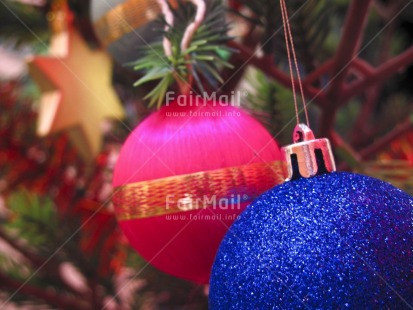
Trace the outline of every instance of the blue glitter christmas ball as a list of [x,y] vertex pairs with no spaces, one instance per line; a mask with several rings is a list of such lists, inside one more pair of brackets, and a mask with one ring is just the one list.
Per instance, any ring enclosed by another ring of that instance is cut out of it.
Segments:
[[307,179],[302,178],[285,183],[266,192],[244,211],[228,232],[219,249],[212,271],[210,286],[210,310],[232,309],[350,309],[411,309],[413,305],[413,198],[389,184],[376,179],[356,174],[335,172]]

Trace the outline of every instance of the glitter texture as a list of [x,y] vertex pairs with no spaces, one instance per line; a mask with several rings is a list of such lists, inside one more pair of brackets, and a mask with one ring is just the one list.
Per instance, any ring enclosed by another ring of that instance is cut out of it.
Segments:
[[413,261],[412,257],[413,237],[413,198],[389,184],[376,179],[356,174],[340,172],[288,182],[269,190],[248,207],[231,227],[221,245],[212,270],[210,293],[210,310],[232,309],[344,309],[413,309]]

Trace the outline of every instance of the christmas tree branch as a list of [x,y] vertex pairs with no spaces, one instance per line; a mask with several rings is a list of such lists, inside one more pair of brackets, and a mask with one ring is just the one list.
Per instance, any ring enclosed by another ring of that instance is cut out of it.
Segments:
[[88,279],[88,285],[91,290],[90,301],[91,299],[91,304],[93,309],[103,309],[103,304],[100,292],[101,292],[100,285],[99,287],[99,282],[94,278],[90,278],[92,279]]
[[[236,48],[232,47],[235,51],[231,56],[229,62],[234,67],[230,68],[224,68],[221,74],[223,79],[224,83],[219,89],[222,93],[227,94],[231,93],[237,86],[242,79],[247,68],[245,62],[245,58],[241,56]],[[258,37],[254,34],[255,25],[252,23],[248,23],[248,30],[241,40],[243,46],[248,46],[254,50],[259,43]],[[230,45],[235,42],[229,42],[229,46]],[[235,71],[234,68],[238,68]]]
[[375,69],[372,74],[356,81],[347,86],[344,90],[342,94],[342,101],[344,102],[355,96],[356,96],[362,93],[368,88],[376,84],[376,83],[385,81],[397,73],[403,70],[412,63],[413,55],[413,47],[411,47],[405,51],[397,56],[389,60]]
[[374,67],[364,60],[359,58],[357,58],[353,60],[352,65],[353,68],[361,73],[362,76],[374,74]]
[[[45,279],[49,280],[56,285],[56,284],[73,294],[79,297],[85,297],[88,295],[67,283],[61,271],[61,260],[52,259],[48,259],[49,254],[45,254],[43,257],[31,250],[36,247],[30,244],[30,239],[23,239],[28,242],[29,246],[21,245],[18,239],[14,239],[7,234],[3,229],[0,229],[0,238],[26,258],[30,263],[32,268],[38,270]],[[23,225],[27,223],[31,225],[35,224],[38,228],[36,231],[36,235],[47,236],[47,243],[52,246],[56,246],[64,242],[55,234],[53,229],[47,229],[49,226],[42,221],[35,217],[30,217],[31,213],[36,214],[37,212],[35,206],[39,204],[32,201],[34,200],[27,198],[27,207],[26,207],[28,214],[22,214],[21,208],[16,218],[20,217],[25,220],[15,227],[19,229],[28,229]],[[24,204],[23,202],[10,200],[10,207],[15,211],[13,205],[19,204],[20,206]],[[78,247],[73,246],[69,251],[63,251],[71,254],[80,252],[79,251]],[[41,206],[42,210],[46,208],[47,204],[43,203]],[[66,214],[65,219],[69,218],[70,214]],[[72,195],[74,200],[78,195]],[[31,201],[34,205],[28,205]],[[69,242],[67,246],[72,245]]]
[[80,292],[71,286],[65,283],[65,281],[63,280],[59,271],[59,266],[55,264],[51,264],[51,260],[45,266],[44,259],[32,252],[26,249],[22,246],[15,240],[11,238],[0,228],[0,239],[7,243],[11,247],[15,250],[19,252],[24,258],[28,260],[35,269],[42,268],[42,272],[52,279],[57,282],[70,292],[79,296],[83,296],[84,294]]
[[11,247],[15,250],[17,251],[24,256],[27,260],[31,262],[34,267],[38,267],[42,265],[43,261],[41,258],[34,254],[35,253],[30,252],[20,245],[17,241],[13,239],[0,228],[0,239],[1,239],[5,242]]
[[[364,128],[366,121],[366,115],[371,115],[374,109],[380,101],[380,97],[382,94],[382,90],[384,85],[384,81],[380,81],[366,91],[366,99],[351,131],[351,137],[352,145],[355,146],[361,145],[365,141],[370,141],[371,137],[361,133],[367,132]],[[393,22],[385,29],[383,37],[381,41],[381,45],[379,50],[378,63],[386,63],[391,57],[391,43],[397,28],[396,27],[396,23]],[[374,74],[374,68],[370,64],[358,58],[353,63],[358,65],[363,72],[364,76],[368,76]]]
[[350,145],[345,141],[342,138],[336,131],[333,131],[330,138],[332,143],[335,147],[336,151],[341,159],[343,159],[343,163],[339,166],[338,170],[341,171],[348,170],[348,167],[353,168],[357,167],[360,163],[361,162],[361,158],[360,154],[353,149],[351,145]]
[[333,59],[329,59],[322,64],[320,65],[313,71],[306,76],[303,81],[303,86],[306,87],[310,88],[315,82],[318,82],[318,79],[323,75],[327,74],[331,69],[333,65],[334,64]]
[[334,125],[336,112],[339,107],[344,101],[342,97],[343,87],[344,81],[353,59],[356,52],[359,47],[366,23],[370,6],[372,0],[352,0],[343,28],[344,30],[335,55],[333,68],[331,75],[332,82],[327,92],[327,97],[329,102],[322,111],[320,133],[323,136],[330,137]]
[[20,281],[15,280],[0,272],[0,288],[7,291],[12,292],[17,290],[22,294],[27,296],[45,301],[47,303],[60,309],[90,309],[89,305],[84,302],[80,301],[78,298],[74,298],[62,295],[55,292],[54,291],[36,287],[27,283],[23,285]]
[[159,108],[165,98],[165,94],[170,86],[176,82],[179,87],[181,94],[189,94],[192,87],[192,82],[196,82],[197,90],[204,91],[203,82],[207,82],[216,89],[218,83],[223,82],[219,72],[223,68],[232,66],[226,60],[226,55],[231,52],[226,45],[229,38],[227,34],[229,25],[225,22],[223,4],[218,0],[209,1],[207,7],[203,1],[193,0],[195,7],[182,2],[176,9],[169,9],[173,14],[173,19],[177,26],[170,27],[164,17],[165,30],[163,35],[172,47],[172,55],[167,56],[168,52],[162,51],[164,43],[156,41],[149,47],[143,49],[145,55],[131,64],[135,70],[145,73],[133,86],[139,86],[151,81],[158,81],[157,85],[143,98],[149,100],[149,106],[156,103]]
[[233,68],[227,68],[222,71],[221,75],[224,83],[218,90],[218,92],[222,92],[224,94],[229,94],[236,88],[239,83],[244,77],[245,72],[247,68],[245,64],[245,59],[237,53],[233,53],[233,54],[229,60],[229,64],[230,63],[236,68],[235,73]]
[[375,141],[372,145],[366,148],[360,152],[361,157],[365,160],[371,158],[380,151],[389,146],[390,143],[404,134],[413,129],[413,116],[411,116],[400,124],[395,127],[394,129],[384,136]]
[[366,91],[366,99],[364,99],[363,104],[359,113],[355,121],[350,135],[351,139],[351,144],[356,147],[363,143],[366,139],[366,129],[367,117],[365,116],[371,115],[374,107],[378,102],[378,100],[381,94],[380,88],[379,84],[377,87],[371,88]]
[[373,6],[377,12],[384,20],[386,22],[390,21],[402,8],[405,3],[402,1],[390,1],[385,4],[383,2],[377,1],[373,1]]
[[[278,68],[272,63],[271,56],[259,58],[254,51],[243,45],[237,43],[237,42],[232,41],[228,43],[230,47],[238,50],[240,56],[245,62],[244,66],[250,64],[261,70],[263,72],[268,76],[273,78],[279,82],[282,85],[288,88],[292,88],[292,85],[290,76]],[[318,94],[317,90],[313,88],[303,85],[303,90],[305,95],[310,98],[318,97],[319,99],[323,95]],[[297,80],[294,80],[294,84],[298,90],[299,85]]]
[[334,65],[331,73],[332,79],[328,92],[328,97],[332,102],[336,101],[341,94],[343,83],[354,57],[360,45],[364,28],[367,20],[370,4],[372,0],[353,0],[351,3],[344,26],[343,25],[344,30],[337,49],[337,52],[334,58]]

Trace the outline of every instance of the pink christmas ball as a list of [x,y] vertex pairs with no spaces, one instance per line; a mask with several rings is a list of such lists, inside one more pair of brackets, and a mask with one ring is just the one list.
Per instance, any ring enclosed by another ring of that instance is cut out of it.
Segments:
[[186,97],[166,105],[151,115],[135,128],[124,144],[114,171],[113,184],[115,188],[113,200],[116,214],[121,228],[131,244],[140,255],[157,268],[174,276],[200,283],[208,283],[210,272],[217,249],[229,226],[253,199],[285,179],[282,155],[276,142],[261,124],[241,109],[220,102],[192,97]]

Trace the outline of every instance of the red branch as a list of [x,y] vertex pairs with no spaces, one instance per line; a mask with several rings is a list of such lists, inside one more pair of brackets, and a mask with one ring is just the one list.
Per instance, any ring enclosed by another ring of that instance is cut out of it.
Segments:
[[310,73],[306,76],[303,82],[304,85],[310,85],[319,79],[320,77],[321,76],[328,73],[331,69],[333,64],[333,60],[331,59],[326,60],[324,63],[317,67]]
[[[364,103],[360,112],[355,122],[351,131],[351,140],[353,145],[357,145],[362,143],[364,139],[364,141],[370,140],[362,137],[366,135],[360,134],[367,131],[367,129],[364,129],[368,117],[367,116],[371,114],[375,106],[379,103],[379,99],[381,95],[384,81],[380,82],[380,81],[373,86],[367,89]],[[397,23],[393,22],[385,30],[384,35],[382,39],[382,43],[380,47],[380,51],[378,57],[378,63],[384,63],[388,61],[391,57],[391,43],[395,33]],[[357,59],[357,62],[363,72],[363,79],[365,76],[369,76],[375,73],[375,69],[369,64],[361,59]]]
[[23,247],[18,244],[15,240],[11,238],[1,229],[0,230],[0,238],[5,242],[11,247],[20,253],[34,265],[32,266],[38,267],[42,265],[43,264],[43,260],[39,257],[35,255],[35,254],[28,251]]
[[[272,77],[281,84],[286,87],[291,89],[292,85],[290,76],[279,69],[268,61],[268,58],[260,58],[255,55],[254,51],[245,46],[232,41],[229,44],[230,47],[238,50],[240,56],[245,62],[244,66],[250,64],[254,66],[262,71],[268,76]],[[304,85],[303,88],[305,96],[311,98],[315,98],[320,97],[317,90]],[[298,80],[294,80],[295,85],[297,90],[299,87]]]
[[36,287],[28,284],[23,285],[18,281],[10,278],[4,274],[0,273],[0,288],[6,289],[9,291],[14,291],[18,290],[22,294],[46,301],[50,305],[54,306],[60,309],[86,309],[90,308],[86,304],[81,302],[77,299],[72,298],[55,293],[54,291]]
[[360,155],[344,140],[343,139],[336,131],[332,131],[331,136],[331,140],[337,147],[342,149],[343,150],[350,156],[355,160],[353,161],[359,162],[361,158],[360,159]]
[[355,58],[352,64],[354,69],[358,71],[363,75],[369,75],[374,74],[374,72],[375,68],[367,62],[364,60],[359,58]]
[[20,245],[18,241],[11,238],[0,228],[0,238],[15,250],[21,254],[31,263],[34,268],[41,268],[43,272],[62,285],[69,291],[77,295],[82,295],[82,293],[78,291],[69,285],[68,286],[61,277],[59,270],[59,266],[52,261],[45,265],[44,262],[46,261],[42,258]]
[[401,71],[406,69],[406,67],[412,63],[413,55],[413,46],[399,55],[389,60],[385,63],[374,70],[372,74],[362,79],[356,81],[352,83],[346,87],[342,94],[342,100],[346,101],[353,97],[362,93],[368,88],[380,82],[383,82],[395,74]]
[[344,31],[337,49],[337,52],[334,58],[334,63],[331,78],[331,84],[328,91],[327,97],[330,102],[326,105],[321,117],[321,135],[329,137],[332,130],[335,119],[335,114],[343,99],[341,95],[346,76],[356,52],[359,47],[365,25],[367,20],[370,4],[373,0],[353,0],[351,4],[343,27]]
[[328,96],[331,99],[337,99],[337,95],[341,94],[343,83],[352,62],[356,53],[359,48],[363,32],[367,19],[371,0],[352,0],[345,22],[343,34],[337,49],[334,59],[334,64],[332,72],[332,78]]
[[369,147],[365,148],[360,154],[361,155],[363,159],[369,159],[375,154],[386,147],[393,141],[401,136],[406,133],[413,128],[413,121],[409,119],[406,119],[405,121],[394,128],[393,130],[383,137],[379,139],[373,144]]

